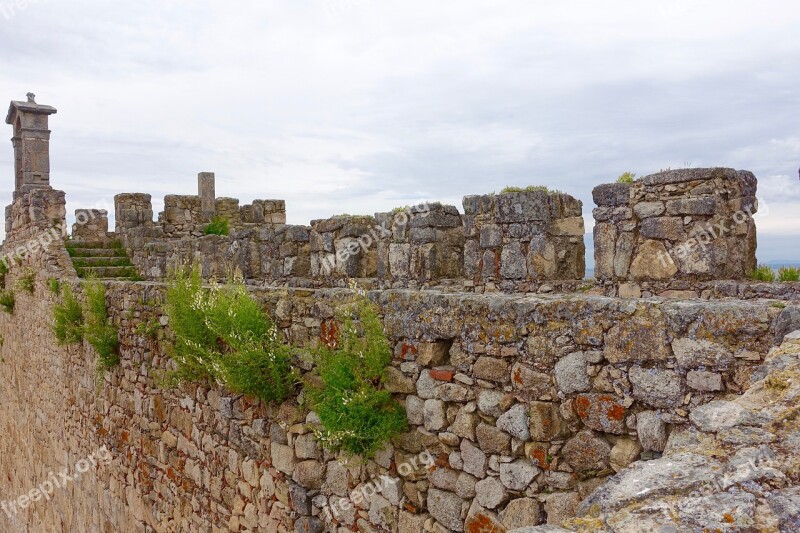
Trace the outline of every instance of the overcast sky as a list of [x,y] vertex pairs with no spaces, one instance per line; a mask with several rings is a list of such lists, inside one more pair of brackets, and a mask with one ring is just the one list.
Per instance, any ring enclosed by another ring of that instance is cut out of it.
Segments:
[[[0,98],[24,100],[26,91],[36,92],[38,102],[59,108],[51,120],[52,186],[67,191],[68,211],[89,206],[112,208],[117,192],[150,192],[157,212],[165,194],[192,194],[200,171],[216,171],[218,196],[286,199],[289,222],[302,224],[338,213],[372,213],[425,200],[438,200],[459,206],[464,195],[498,191],[507,185],[542,184],[582,198],[588,231],[592,231],[591,188],[630,170],[642,176],[669,167],[726,166],[751,170],[759,177],[759,194],[770,210],[758,219],[760,260],[800,259],[800,3],[789,1],[608,0],[559,2],[528,0],[294,0],[288,1],[118,0],[0,0]],[[0,149],[0,195],[9,203],[14,181],[11,143]]]

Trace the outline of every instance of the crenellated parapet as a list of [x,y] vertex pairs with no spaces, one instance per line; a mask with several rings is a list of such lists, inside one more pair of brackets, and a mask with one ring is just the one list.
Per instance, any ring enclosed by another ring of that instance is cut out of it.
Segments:
[[745,279],[756,266],[756,230],[753,216],[757,209],[756,193],[757,181],[752,172],[721,168],[671,170],[651,175],[630,183],[616,183],[597,186],[592,193],[598,207],[594,209],[595,273],[598,281],[666,286],[671,282],[677,282],[676,287],[687,288],[699,281]]
[[332,281],[350,278],[375,278],[377,274],[377,260],[376,243],[378,238],[376,218],[369,216],[338,215],[324,220],[315,220],[311,222],[311,274],[313,278]]
[[377,258],[377,276],[379,280],[392,287],[422,286],[431,282],[449,279],[460,280],[463,276],[463,255],[465,238],[462,216],[455,206],[436,203],[428,203],[398,209],[392,212],[376,214]]
[[496,284],[513,287],[548,280],[581,280],[585,272],[584,227],[581,202],[569,195],[540,188],[516,192],[465,197],[463,202],[466,237],[464,260],[464,270],[467,277],[473,279],[476,285]]
[[[593,189],[595,280],[585,280],[585,226],[580,199],[539,186],[463,197],[463,214],[456,206],[428,203],[367,216],[340,215],[313,221],[308,225],[287,225],[285,200],[260,198],[242,206],[237,198],[218,197],[214,172],[198,173],[196,194],[165,195],[163,211],[155,215],[149,193],[123,193],[115,196],[115,232],[109,232],[107,214],[95,209],[77,209],[72,238],[81,241],[119,241],[145,279],[162,280],[172,264],[200,260],[205,277],[224,277],[237,270],[251,283],[315,288],[344,286],[351,277],[372,288],[439,288],[466,292],[549,293],[584,291],[610,296],[633,297],[754,297],[761,294],[793,299],[800,290],[791,284],[778,289],[760,286],[748,278],[756,266],[756,179],[752,172],[722,168],[668,170],[627,183],[604,184]],[[14,129],[15,187],[13,203],[6,208],[6,232],[9,239],[30,239],[55,228],[65,234],[65,194],[50,187],[49,139],[48,119],[57,110],[37,103],[31,94],[27,102],[12,101],[6,120]]]

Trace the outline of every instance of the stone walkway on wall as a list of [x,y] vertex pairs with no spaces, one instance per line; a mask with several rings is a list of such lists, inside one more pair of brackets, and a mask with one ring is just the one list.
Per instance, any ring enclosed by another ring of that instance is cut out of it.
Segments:
[[91,242],[71,240],[65,245],[79,278],[93,277],[99,279],[108,279],[136,281],[141,279],[125,250],[118,242]]
[[562,527],[544,526],[516,529],[511,533],[537,533],[579,531],[606,531],[620,533],[648,531],[659,532],[800,532],[800,330],[786,336],[782,345],[772,350],[763,366],[753,374],[751,387],[741,396],[725,400],[716,400],[696,408],[690,413],[691,426],[671,434],[663,457],[650,461],[638,461],[602,485],[580,504],[577,518],[569,520]]

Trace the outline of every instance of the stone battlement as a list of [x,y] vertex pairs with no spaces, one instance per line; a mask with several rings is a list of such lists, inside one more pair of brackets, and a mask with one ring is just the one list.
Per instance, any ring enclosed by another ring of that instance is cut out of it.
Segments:
[[[4,309],[0,317],[0,531],[259,531],[506,532],[546,523],[578,530],[610,523],[666,525],[665,520],[709,523],[747,527],[797,519],[796,409],[800,284],[752,283],[743,278],[756,259],[753,217],[756,179],[749,172],[726,169],[692,169],[655,174],[630,184],[606,184],[595,189],[597,282],[585,281],[582,203],[568,194],[538,189],[463,198],[463,214],[453,205],[424,204],[368,216],[342,215],[289,226],[282,200],[257,200],[241,207],[237,199],[216,197],[213,173],[199,174],[197,195],[168,195],[164,211],[154,218],[150,194],[125,192],[115,197],[116,228],[110,232],[105,210],[78,209],[71,244],[65,242],[65,194],[28,175],[23,159],[23,180],[6,212],[8,233],[0,250],[9,268],[0,278]],[[170,265],[199,260],[203,277],[225,277],[237,268],[249,281],[246,291],[270,317],[289,352],[299,384],[319,380],[311,350],[337,329],[336,308],[355,295],[345,284],[357,278],[379,313],[392,356],[381,379],[382,391],[404,407],[408,427],[369,459],[332,451],[317,436],[319,422],[300,385],[281,403],[266,403],[205,380],[168,388],[159,377],[174,366],[164,278]],[[95,350],[89,342],[58,343],[52,325],[66,286],[84,303],[87,292],[73,265],[116,272],[132,269],[124,251],[147,281],[105,279],[107,324],[117,332],[119,362],[98,379]],[[55,472],[75,473],[82,473],[44,499],[27,497]],[[228,220],[230,235],[205,235],[214,218]],[[701,231],[729,220],[736,226],[709,239]],[[727,474],[718,490],[706,481],[720,477],[723,459]],[[715,498],[704,502],[686,495],[696,489]],[[758,445],[758,465],[741,472]],[[101,449],[109,461],[88,465]],[[30,106],[17,105],[14,113],[32,112]],[[675,499],[663,500],[675,481]]]

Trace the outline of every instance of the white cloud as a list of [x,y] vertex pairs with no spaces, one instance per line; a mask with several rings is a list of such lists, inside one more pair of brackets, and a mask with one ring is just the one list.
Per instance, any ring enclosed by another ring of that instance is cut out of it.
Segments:
[[[42,1],[0,22],[0,86],[8,99],[21,97],[31,89],[60,112],[52,118],[53,186],[67,190],[70,209],[93,204],[124,191],[151,192],[157,206],[163,194],[193,192],[198,171],[216,171],[219,194],[243,199],[285,197],[291,222],[302,223],[338,212],[369,213],[427,198],[460,204],[462,195],[500,190],[503,186],[541,183],[580,196],[590,221],[592,187],[630,169],[643,175],[666,167],[723,165],[753,170],[760,179],[760,193],[780,215],[759,220],[759,231],[779,235],[797,234],[800,195],[796,174],[800,159],[795,116],[800,103],[800,41],[796,40],[800,5],[779,1],[576,1],[561,4],[548,1],[291,0],[277,1],[147,0],[126,4],[98,0]],[[11,169],[11,146],[0,150],[1,168]],[[0,193],[10,199],[11,178],[0,184]]]

